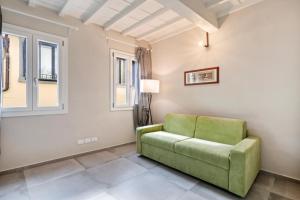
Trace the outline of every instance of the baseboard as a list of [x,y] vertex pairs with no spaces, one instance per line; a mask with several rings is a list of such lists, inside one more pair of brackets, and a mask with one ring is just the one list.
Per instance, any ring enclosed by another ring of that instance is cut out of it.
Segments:
[[299,179],[285,175],[276,173],[272,171],[264,169],[259,170],[264,173],[272,175],[278,177],[282,178],[287,179],[294,182],[300,183],[300,179]]
[[10,169],[6,170],[0,171],[0,175],[10,174],[13,173],[22,171],[26,169],[41,166],[47,164],[74,158],[77,157],[87,155],[93,153],[95,153],[112,149],[118,147],[124,146],[126,145],[135,143],[135,141],[133,142],[123,143],[121,144],[108,147],[104,147],[104,148],[91,151],[87,151],[82,153],[76,154],[74,154],[67,156],[55,159],[53,159],[46,161],[33,164],[23,166]]
[[[26,169],[40,166],[64,160],[71,159],[77,157],[99,152],[109,150],[118,147],[124,146],[126,145],[135,143],[135,141],[133,142],[123,143],[121,144],[108,147],[105,147],[101,149],[90,151],[85,152],[68,156],[62,157],[63,158],[54,159],[46,161],[33,164],[15,168],[1,171],[0,174],[1,175],[9,174],[12,173],[22,171]],[[300,179],[298,179],[285,175],[279,174],[269,170],[263,169],[259,170],[264,173],[279,177],[283,178],[288,179],[295,182],[300,183]]]

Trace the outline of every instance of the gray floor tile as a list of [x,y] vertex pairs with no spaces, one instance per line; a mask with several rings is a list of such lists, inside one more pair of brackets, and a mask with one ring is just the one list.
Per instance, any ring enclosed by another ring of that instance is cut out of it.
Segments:
[[180,172],[171,168],[164,166],[158,166],[150,170],[150,172],[158,175],[166,177],[170,182],[172,182],[185,189],[188,190],[192,188],[198,183],[198,179],[194,178],[193,177]]
[[187,192],[182,196],[177,199],[178,200],[208,200],[206,199],[205,199],[194,193],[190,191]]
[[24,176],[22,172],[15,172],[17,173],[8,174],[0,176],[0,196],[2,196],[8,193],[10,193],[14,191],[19,190],[26,188]]
[[103,193],[101,193],[101,194],[88,199],[89,200],[119,200],[117,199],[111,195],[105,192]]
[[84,167],[80,165],[77,161],[73,159],[68,159],[70,160],[66,160],[53,163],[28,169],[24,170],[25,178],[28,187],[32,187],[50,181],[79,172],[84,170]]
[[281,178],[276,178],[274,184],[274,185],[271,191],[272,191],[272,193],[278,194],[284,197],[286,197],[292,199],[299,200],[300,198],[300,183],[295,181],[291,181],[287,179]]
[[85,172],[82,172],[65,177],[33,187],[29,188],[29,193],[32,200],[88,200],[98,196],[103,193],[107,186],[96,181]]
[[163,177],[158,176],[151,173],[144,173],[144,174],[131,179],[121,184],[110,189],[109,193],[121,200],[174,200],[183,195],[185,190],[178,186],[169,182]]
[[125,157],[128,156],[132,155],[136,153],[136,144],[134,143],[130,143],[132,144],[129,144],[118,147],[110,149],[109,151],[119,156]]
[[29,195],[27,191],[27,189],[20,189],[22,190],[17,190],[10,193],[4,194],[5,195],[0,195],[0,200],[30,200]]
[[261,187],[256,185],[252,185],[252,186],[247,195],[245,199],[248,200],[268,200],[270,192],[269,189],[265,188],[266,187]]
[[145,168],[130,161],[124,158],[121,158],[104,164],[94,168],[88,169],[88,173],[99,181],[112,185],[114,185],[128,179],[141,174],[147,171]]
[[269,190],[273,187],[275,180],[275,176],[262,172],[260,173],[259,173],[255,180],[254,186],[255,185],[261,187],[267,190]]
[[244,199],[249,200],[268,200],[268,199],[270,192],[264,188],[256,186],[252,186],[247,195],[245,198],[240,197],[230,192],[217,187],[205,182],[201,181],[190,191],[192,191],[197,194],[201,197],[205,199],[216,200],[240,200]]
[[197,194],[201,197],[205,199],[212,200],[238,200],[243,199],[233,194],[219,188],[210,184],[200,181],[191,191]]
[[[292,199],[281,196],[273,193],[271,193],[268,200],[292,200]],[[295,200],[297,200],[296,198]]]
[[150,159],[146,157],[142,156],[138,154],[134,154],[132,155],[131,155],[127,157],[126,158],[146,168],[146,169],[150,169],[153,168],[159,164],[157,162]]
[[87,168],[91,168],[105,163],[109,161],[114,160],[119,158],[120,157],[110,152],[106,151],[102,151],[100,152],[89,154],[82,156],[76,158],[83,166]]

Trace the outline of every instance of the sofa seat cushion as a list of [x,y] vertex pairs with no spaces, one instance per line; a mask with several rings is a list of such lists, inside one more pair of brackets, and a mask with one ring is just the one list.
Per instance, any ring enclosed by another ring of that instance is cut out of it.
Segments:
[[156,131],[158,132],[153,132],[144,134],[141,138],[142,143],[144,143],[161,148],[172,151],[174,151],[174,146],[176,142],[179,142],[190,138],[185,136],[184,136],[167,132],[163,131]]
[[214,166],[220,167],[224,169],[229,169],[229,157],[231,149],[235,146],[219,143],[213,142],[195,138],[191,138],[183,141],[181,141],[175,144],[175,152],[204,162],[208,163]]

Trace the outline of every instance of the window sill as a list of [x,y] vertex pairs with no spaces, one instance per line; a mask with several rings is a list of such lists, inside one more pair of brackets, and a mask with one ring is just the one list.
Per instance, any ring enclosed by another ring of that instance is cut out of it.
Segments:
[[110,110],[111,112],[122,111],[133,111],[133,108],[131,107],[129,108],[111,108]]
[[2,111],[1,115],[3,118],[16,117],[34,116],[49,115],[59,115],[66,114],[69,112],[65,109],[63,110],[49,110],[31,111]]
[[38,84],[51,84],[55,85],[58,84],[58,81],[46,80],[40,80],[40,78]]

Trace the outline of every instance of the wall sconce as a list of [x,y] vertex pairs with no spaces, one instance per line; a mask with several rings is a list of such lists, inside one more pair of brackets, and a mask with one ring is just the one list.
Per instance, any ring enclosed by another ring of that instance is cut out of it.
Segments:
[[199,46],[207,48],[209,47],[209,33],[207,32],[206,31],[204,40],[201,40],[198,44]]

